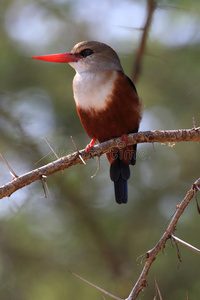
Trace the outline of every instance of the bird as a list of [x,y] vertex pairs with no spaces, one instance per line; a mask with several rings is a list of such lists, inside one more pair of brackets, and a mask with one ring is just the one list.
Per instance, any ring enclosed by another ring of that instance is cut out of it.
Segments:
[[96,41],[84,41],[76,44],[70,52],[38,56],[32,56],[33,59],[59,63],[68,63],[76,72],[73,81],[73,91],[77,112],[83,127],[88,136],[90,137],[91,141],[86,147],[86,151],[90,151],[97,141],[101,143],[110,139],[118,137],[122,138],[120,143],[117,148],[113,148],[110,152],[106,153],[107,158],[110,164],[110,177],[114,184],[115,201],[119,204],[128,203],[128,180],[130,176],[130,165],[135,165],[136,161],[136,156],[137,144],[131,146],[127,146],[127,134],[138,132],[139,126],[141,119],[141,102],[134,84],[129,77],[125,75],[119,57],[113,48],[104,43]]

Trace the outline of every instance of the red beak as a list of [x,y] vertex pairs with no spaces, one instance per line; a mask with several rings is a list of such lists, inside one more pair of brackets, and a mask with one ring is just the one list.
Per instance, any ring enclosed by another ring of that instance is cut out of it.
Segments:
[[44,61],[59,63],[66,63],[75,62],[82,58],[82,57],[77,56],[70,53],[62,53],[58,54],[54,54],[48,55],[37,56],[31,57],[31,58]]

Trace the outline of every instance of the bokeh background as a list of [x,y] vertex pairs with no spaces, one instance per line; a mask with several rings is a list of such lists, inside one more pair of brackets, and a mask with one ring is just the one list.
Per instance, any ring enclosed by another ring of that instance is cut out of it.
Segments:
[[[15,193],[9,198],[0,200],[0,298],[5,300],[66,299],[102,299],[100,292],[87,285],[68,272],[70,270],[121,298],[127,298],[142,269],[144,259],[138,257],[154,246],[161,236],[176,207],[192,184],[199,176],[199,143],[176,143],[174,147],[163,145],[139,145],[137,163],[132,172],[129,182],[129,203],[121,207],[114,202],[113,185],[109,178],[109,166],[104,156],[101,157],[101,167],[95,178],[90,177],[96,172],[97,164],[96,159],[88,161],[86,166],[79,165],[50,176],[47,181],[53,200],[48,195],[45,199],[41,182],[37,182]],[[85,40],[96,40],[104,42],[115,48],[120,57],[126,74],[131,76],[136,52],[142,35],[147,12],[146,1],[116,0],[87,1],[83,0],[0,0],[0,151],[13,168],[16,173],[20,175],[56,159],[45,141],[45,137],[60,157],[75,151],[70,136],[72,135],[79,149],[83,149],[89,140],[82,127],[76,112],[72,91],[72,81],[75,72],[69,65],[48,63],[31,60],[30,56],[70,51],[77,42]],[[138,92],[143,103],[143,118],[140,130],[193,128],[193,116],[198,127],[200,123],[199,97],[200,93],[200,2],[196,0],[158,1],[154,16],[143,61],[142,71],[136,84]],[[180,245],[182,263],[178,263],[176,248],[168,241],[163,252],[159,254],[150,271],[147,279],[149,286],[140,294],[139,299],[153,299],[155,292],[154,280],[157,279],[163,299],[186,299],[188,292],[192,300],[199,299],[200,291],[200,271],[199,256]],[[176,235],[197,247],[200,247],[200,218],[196,209],[195,201],[192,201],[178,223]],[[13,179],[6,165],[0,160],[0,186]]]

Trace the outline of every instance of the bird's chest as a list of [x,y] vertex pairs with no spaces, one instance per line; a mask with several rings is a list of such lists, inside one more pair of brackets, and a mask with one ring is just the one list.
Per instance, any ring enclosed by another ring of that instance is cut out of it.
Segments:
[[82,109],[87,110],[93,110],[98,111],[105,110],[108,104],[111,100],[111,96],[113,91],[114,83],[116,76],[115,72],[108,71],[106,72],[91,73],[87,73],[81,74],[77,73],[73,81],[73,88],[75,101],[77,106]]

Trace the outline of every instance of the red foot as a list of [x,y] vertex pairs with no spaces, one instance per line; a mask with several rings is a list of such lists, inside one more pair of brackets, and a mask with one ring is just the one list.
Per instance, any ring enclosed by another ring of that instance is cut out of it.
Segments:
[[127,144],[127,134],[123,134],[121,137],[123,142],[124,142],[126,146]]
[[93,148],[96,141],[96,139],[92,139],[90,143],[86,146],[85,150],[87,151],[85,152],[88,152]]

